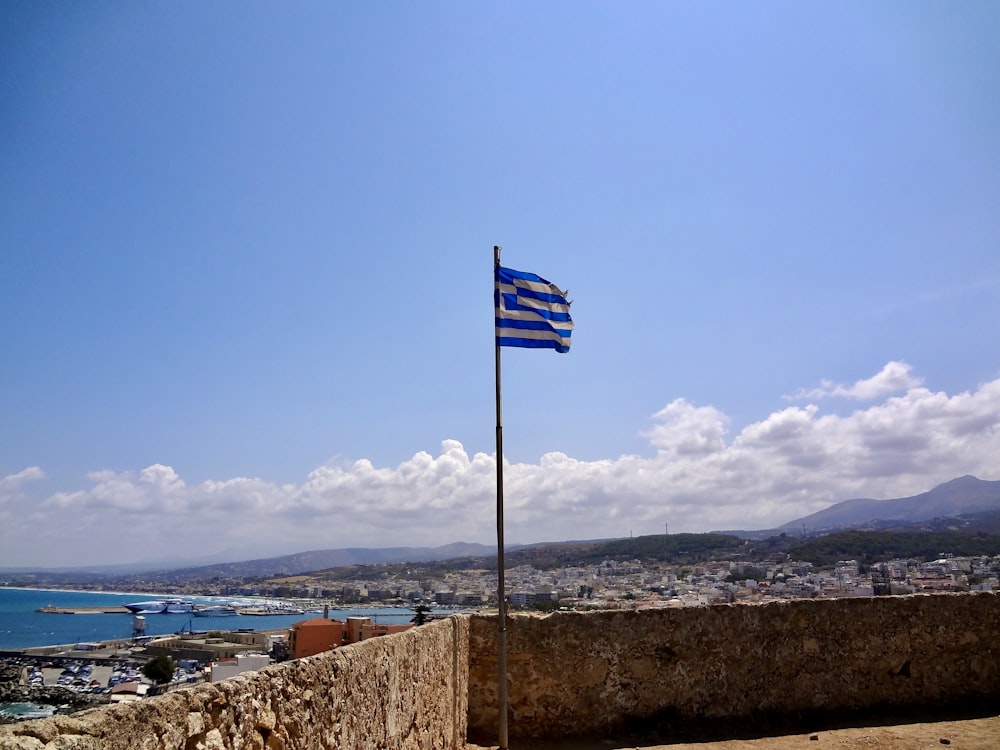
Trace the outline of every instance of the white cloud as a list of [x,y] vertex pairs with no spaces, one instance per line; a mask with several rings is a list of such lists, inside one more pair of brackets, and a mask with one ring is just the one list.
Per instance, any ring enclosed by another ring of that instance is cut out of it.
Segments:
[[4,477],[0,477],[0,500],[10,497],[19,492],[22,486],[29,481],[39,480],[45,477],[44,473],[38,466],[33,466],[25,469],[15,474],[8,475]]
[[729,421],[728,417],[713,407],[694,407],[683,399],[677,399],[654,415],[655,426],[644,434],[661,453],[678,457],[707,455],[721,450],[725,447],[724,440]]
[[22,489],[25,484],[32,481],[43,479],[45,475],[39,467],[33,466],[11,475],[0,477],[0,518],[5,524],[9,523],[10,511],[7,510],[7,506],[12,505],[18,500],[22,498]]
[[924,381],[913,376],[911,366],[904,362],[890,361],[881,371],[870,378],[856,381],[852,386],[837,385],[828,380],[822,380],[820,386],[810,389],[804,389],[784,398],[791,400],[820,399],[830,397],[836,397],[868,401],[919,386]]
[[[824,412],[816,405],[780,409],[728,436],[729,418],[716,408],[676,399],[652,417],[653,425],[646,433],[652,453],[585,462],[562,453],[548,453],[536,464],[508,464],[505,468],[505,529],[509,543],[661,533],[666,522],[672,531],[771,527],[851,497],[899,497],[923,491],[964,473],[995,480],[1000,449],[1000,378],[967,392],[951,395],[921,387],[907,366],[892,362],[875,377],[851,386],[852,393],[879,393],[891,384],[912,384],[906,391],[845,416]],[[395,467],[376,467],[367,459],[318,466],[302,483],[281,485],[261,479],[239,478],[188,485],[171,467],[157,464],[135,473],[92,472],[90,487],[31,501],[23,491],[5,490],[8,504],[22,506],[19,522],[0,529],[4,565],[40,550],[31,564],[66,563],[137,560],[176,553],[196,557],[232,547],[257,550],[258,558],[285,551],[358,546],[436,545],[458,540],[495,542],[495,463],[491,454],[468,454],[461,442],[445,439],[436,455],[422,451]],[[36,468],[0,480],[0,489],[42,476]],[[88,559],[76,559],[81,549],[66,544],[66,538],[88,539]]]

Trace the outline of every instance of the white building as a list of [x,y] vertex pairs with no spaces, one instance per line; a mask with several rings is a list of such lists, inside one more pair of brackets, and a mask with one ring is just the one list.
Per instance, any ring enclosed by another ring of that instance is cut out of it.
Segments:
[[271,661],[269,656],[261,654],[247,654],[211,663],[210,682],[214,683],[227,679],[244,672],[257,671],[270,665]]

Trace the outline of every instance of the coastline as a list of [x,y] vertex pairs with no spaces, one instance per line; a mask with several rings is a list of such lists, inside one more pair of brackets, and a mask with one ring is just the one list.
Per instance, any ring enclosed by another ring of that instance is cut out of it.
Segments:
[[[125,604],[143,599],[166,598],[170,594],[154,594],[34,588],[23,587],[0,587],[0,651],[15,651],[61,644],[89,643],[130,638],[135,634],[136,615],[124,608]],[[308,608],[297,606],[304,600],[252,597],[222,597],[214,595],[189,597],[198,605],[233,603],[240,610],[259,610],[255,612],[224,617],[197,617],[192,613],[156,613],[143,615],[143,633],[148,636],[165,636],[183,632],[226,629],[271,630],[287,630],[293,623],[321,615],[323,605],[318,603]],[[380,622],[400,622],[412,618],[414,613],[411,607],[378,605],[353,606],[330,605],[329,616],[336,619],[355,616],[371,617]],[[297,610],[286,613],[279,610],[262,613],[261,609],[271,604],[286,607],[294,602]],[[95,609],[102,617],[78,616],[64,613],[93,613]]]
[[13,586],[4,584],[0,584],[0,591],[4,590],[59,593],[72,594],[115,595],[119,595],[132,597],[145,596],[169,596],[171,595],[157,592],[129,591],[121,591],[117,590],[109,591],[101,589],[72,589],[62,588],[23,586]]

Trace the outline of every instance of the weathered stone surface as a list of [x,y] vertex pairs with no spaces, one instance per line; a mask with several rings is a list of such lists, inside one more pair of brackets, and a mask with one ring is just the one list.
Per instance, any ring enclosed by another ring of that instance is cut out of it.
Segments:
[[205,735],[204,739],[196,744],[197,750],[225,750],[225,746],[221,732],[217,729],[212,729]]
[[37,738],[24,736],[22,737],[0,736],[0,750],[42,750],[44,743]]
[[[787,602],[634,612],[560,613],[546,617],[516,616],[508,628],[510,737],[556,738],[611,735],[641,722],[752,721],[762,715],[809,715],[995,701],[1000,692],[1000,595],[989,593]],[[465,748],[466,735],[495,739],[498,721],[496,617],[460,616],[213,684],[194,686],[141,702],[0,727],[0,750],[307,750],[337,748],[356,750],[447,750]]]
[[61,735],[45,746],[47,750],[101,750],[102,745],[96,738],[88,736],[72,735]]
[[[1000,693],[1000,596],[990,593],[778,602],[761,605],[729,605],[683,609],[515,616],[508,627],[509,731],[511,737],[601,736],[646,722],[724,720],[828,712],[936,706],[988,699]],[[470,736],[493,737],[498,723],[496,617],[474,616],[471,623],[469,723]]]
[[205,732],[205,720],[203,714],[195,711],[188,712],[188,723],[187,732],[188,736],[195,736]]
[[454,617],[394,635],[370,640],[310,658],[270,667],[260,672],[242,674],[224,682],[178,690],[137,703],[112,706],[69,717],[55,717],[0,727],[0,749],[7,750],[308,750],[323,748],[465,748],[469,617]]
[[22,668],[18,665],[0,664],[0,686],[8,684],[17,684],[21,678]]

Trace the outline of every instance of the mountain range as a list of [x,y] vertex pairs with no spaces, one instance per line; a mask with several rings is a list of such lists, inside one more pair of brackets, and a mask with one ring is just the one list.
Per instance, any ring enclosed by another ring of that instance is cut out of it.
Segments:
[[758,539],[780,534],[814,536],[832,532],[867,528],[880,529],[917,526],[936,521],[1000,513],[1000,481],[984,481],[969,474],[941,484],[926,492],[912,496],[890,499],[856,498],[839,502],[823,510],[788,522],[777,528],[753,531],[726,531],[720,532],[751,539]]
[[474,543],[457,542],[436,547],[343,548],[339,549],[316,550],[276,557],[230,563],[214,564],[168,571],[172,579],[177,581],[235,577],[259,576],[270,577],[285,575],[289,576],[307,572],[347,566],[407,562],[416,563],[458,558],[477,557],[496,553],[496,547]]

